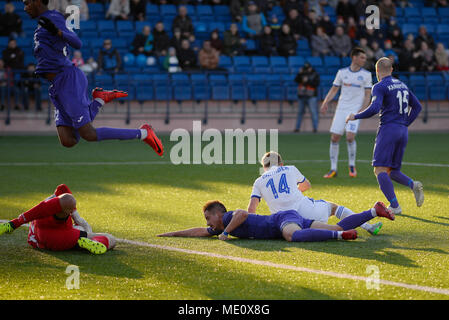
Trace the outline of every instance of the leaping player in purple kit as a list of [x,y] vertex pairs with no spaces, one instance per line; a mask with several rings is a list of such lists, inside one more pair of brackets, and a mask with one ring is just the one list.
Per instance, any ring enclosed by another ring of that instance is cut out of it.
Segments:
[[424,201],[423,186],[421,182],[413,180],[400,171],[404,153],[408,140],[408,126],[416,119],[422,108],[420,103],[414,94],[410,91],[406,85],[399,80],[392,77],[392,61],[385,57],[378,60],[376,64],[376,72],[378,83],[373,86],[372,91],[372,101],[369,107],[362,112],[355,114],[350,114],[345,121],[368,118],[380,112],[380,122],[374,147],[372,164],[380,187],[385,196],[390,203],[389,209],[395,214],[400,214],[402,211],[395,194],[392,180],[409,187],[413,191],[417,206],[421,207]]
[[49,96],[56,109],[55,114],[55,121],[60,142],[64,147],[72,147],[79,142],[80,137],[88,141],[97,141],[117,139],[122,140],[140,139],[152,147],[158,155],[163,156],[163,146],[150,125],[144,124],[138,129],[94,128],[92,122],[104,104],[116,99],[129,96],[126,92],[116,90],[108,91],[98,88],[94,89],[92,93],[93,101],[87,97],[87,79],[83,72],[68,60],[67,45],[79,50],[83,44],[76,34],[67,28],[64,16],[57,11],[47,9],[49,0],[24,0],[25,10],[31,18],[38,20],[38,26],[34,34],[34,54],[37,60],[36,74],[50,82]]

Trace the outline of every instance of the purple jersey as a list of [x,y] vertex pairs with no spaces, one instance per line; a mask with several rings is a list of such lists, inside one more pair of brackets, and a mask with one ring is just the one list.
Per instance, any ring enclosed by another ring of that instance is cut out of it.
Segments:
[[[231,235],[239,238],[254,239],[281,239],[283,226],[288,223],[296,223],[303,229],[309,228],[313,221],[302,217],[297,211],[292,210],[288,210],[269,215],[248,214],[247,218],[243,223],[230,233]],[[233,215],[233,211],[224,213],[223,218],[223,224],[225,229],[231,220]],[[222,233],[222,229],[221,231],[208,228],[208,232],[212,235],[217,235]]]
[[39,17],[45,17],[51,20],[62,33],[62,37],[53,35],[44,28],[39,25],[35,31],[34,36],[34,55],[37,59],[36,74],[51,73],[58,73],[62,71],[64,67],[71,66],[72,62],[68,58],[68,53],[67,44],[76,49],[81,49],[82,43],[78,37],[74,32],[67,29],[65,18],[60,12],[52,10],[48,10]]
[[355,115],[355,119],[361,119],[368,118],[380,112],[380,127],[387,124],[394,124],[408,126],[415,120],[422,108],[418,100],[403,82],[388,75],[372,87],[372,101],[370,106],[364,111]]

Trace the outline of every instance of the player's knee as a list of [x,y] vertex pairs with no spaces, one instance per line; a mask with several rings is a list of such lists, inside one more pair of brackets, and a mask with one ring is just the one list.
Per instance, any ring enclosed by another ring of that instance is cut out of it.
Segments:
[[336,143],[338,143],[340,140],[340,136],[333,134],[331,136],[331,142]]
[[76,139],[64,138],[66,139],[61,139],[60,141],[62,146],[66,147],[67,148],[71,148],[73,147],[77,144],[77,140]]
[[73,195],[69,194],[70,193],[66,193],[59,196],[60,202],[61,207],[63,212],[70,213],[76,208],[76,200]]
[[97,135],[95,130],[91,130],[82,133],[80,132],[81,137],[87,141],[91,142],[96,141],[97,141]]
[[116,245],[117,242],[115,237],[109,234],[104,234],[104,235],[108,240],[109,245],[108,248],[109,250],[113,249]]

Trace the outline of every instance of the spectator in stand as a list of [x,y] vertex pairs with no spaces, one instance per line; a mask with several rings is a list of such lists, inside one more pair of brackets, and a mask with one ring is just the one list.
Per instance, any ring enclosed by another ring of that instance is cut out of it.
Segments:
[[76,67],[81,68],[85,63],[84,59],[83,59],[81,51],[77,50],[73,53],[72,63],[76,66]]
[[350,17],[359,19],[356,15],[356,10],[354,5],[348,0],[339,0],[336,9],[336,15],[344,18],[345,22],[347,22]]
[[389,21],[391,17],[395,17],[396,15],[396,8],[395,3],[391,0],[382,0],[382,1],[379,5],[379,9],[381,22],[385,23]]
[[168,53],[164,60],[163,65],[164,69],[168,71],[169,73],[173,73],[180,72],[181,70],[179,63],[179,61],[176,54],[176,49],[172,47],[168,48]]
[[242,23],[242,27],[247,36],[251,38],[255,38],[261,35],[263,31],[263,27],[268,24],[267,23],[266,19],[263,13],[259,13],[257,5],[254,1],[249,1],[248,6],[248,13],[243,16]]
[[24,69],[24,53],[21,48],[20,49],[17,45],[17,41],[14,39],[10,39],[7,48],[4,49],[2,53],[5,66],[13,70],[16,69]]
[[16,38],[22,34],[22,21],[19,15],[13,11],[16,9],[12,3],[6,3],[4,8],[6,13],[0,15],[0,35],[10,37]]
[[379,60],[380,58],[385,57],[385,54],[382,48],[380,47],[378,42],[377,41],[373,41],[371,44],[371,47],[373,51],[375,61]]
[[297,91],[299,100],[297,120],[294,132],[299,132],[300,130],[302,119],[305,109],[305,105],[307,105],[311,114],[312,119],[313,131],[315,133],[317,132],[319,119],[318,115],[317,102],[317,89],[320,83],[320,79],[318,74],[307,61],[304,66],[299,71],[299,72],[295,78],[295,81],[298,85]]
[[303,22],[303,18],[299,15],[299,12],[295,9],[291,9],[288,13],[288,15],[283,24],[288,24],[292,33],[296,40],[299,40],[301,36],[306,34],[305,26]]
[[99,71],[101,72],[105,72],[113,74],[117,73],[121,68],[122,61],[121,60],[121,56],[117,49],[113,48],[111,39],[105,39],[103,43],[103,47],[99,51],[98,59]]
[[41,89],[40,91],[41,85],[39,79],[36,77],[35,72],[36,68],[33,63],[28,64],[26,72],[21,74],[21,78],[20,87],[21,87],[24,110],[29,110],[29,99],[31,95],[35,100],[35,111],[42,111],[41,102]]
[[264,31],[261,37],[260,38],[260,46],[261,54],[265,56],[270,56],[275,55],[277,54],[276,45],[276,40],[273,34],[272,30],[270,26],[264,26]]
[[419,26],[418,35],[415,39],[415,44],[416,48],[421,48],[421,44],[422,42],[426,42],[429,48],[433,50],[435,49],[435,42],[432,36],[428,34],[427,29],[424,25]]
[[351,40],[351,42],[353,42],[357,40],[358,29],[357,24],[354,18],[349,16],[347,24],[346,31]]
[[198,58],[199,60],[200,65],[202,69],[211,70],[217,69],[219,62],[219,52],[212,47],[210,41],[206,39],[203,43],[203,47],[199,52]]
[[186,39],[184,39],[181,44],[181,48],[178,52],[177,50],[177,55],[179,62],[179,64],[183,71],[185,71],[197,69],[197,57],[193,49],[190,48],[190,41]]
[[168,35],[164,29],[164,25],[161,21],[157,22],[153,31],[154,47],[154,53],[158,56],[166,56],[170,43],[170,39]]
[[244,7],[245,0],[230,0],[230,10],[232,18],[233,21],[237,22],[241,22],[242,20],[243,15],[242,14],[242,7]]
[[303,25],[303,32],[302,34],[310,41],[311,38],[316,32],[317,27],[320,25],[320,21],[316,14],[317,13],[313,10],[309,10],[307,16],[304,20]]
[[66,9],[69,4],[69,1],[67,0],[49,0],[48,9],[50,10],[54,10],[58,11],[64,15],[66,14]]
[[0,103],[1,103],[0,107],[0,111],[4,111],[8,92],[8,86],[12,88],[14,86],[13,81],[13,77],[10,68],[6,67],[4,62],[3,59],[0,59]]
[[366,63],[364,67],[366,69],[369,71],[375,71],[374,65],[376,61],[374,59],[374,53],[370,46],[369,47],[368,42],[366,38],[360,38],[360,40],[359,47],[363,49],[366,55],[367,59],[366,58]]
[[187,15],[187,8],[184,6],[180,6],[178,10],[178,15],[174,18],[172,26],[172,30],[176,29],[176,28],[180,29],[183,37],[188,39],[193,42],[195,39],[194,34],[194,30],[191,18]]
[[403,46],[404,41],[401,29],[399,27],[392,29],[392,34],[388,37],[391,41],[393,50],[394,50],[398,55],[401,50]]
[[449,56],[445,48],[443,43],[438,43],[437,46],[435,53],[436,65],[436,69],[439,71],[449,71]]
[[153,35],[151,32],[151,28],[149,25],[145,25],[142,29],[142,33],[137,34],[134,39],[131,45],[131,52],[135,55],[143,54],[147,56],[148,56],[152,55],[153,51]]
[[180,29],[179,28],[175,28],[173,32],[173,36],[170,41],[170,47],[174,47],[176,50],[178,53],[181,48],[182,42],[185,38],[183,37]]
[[106,15],[106,19],[119,20],[127,20],[129,19],[130,9],[130,0],[111,0],[111,3],[108,10],[107,11]]
[[322,17],[319,21],[319,26],[323,28],[324,32],[329,36],[331,36],[333,35],[335,31],[335,27],[330,18],[327,14],[326,14],[322,16]]
[[334,54],[338,56],[343,57],[349,56],[349,54],[352,48],[351,40],[348,35],[346,35],[343,27],[339,25],[336,29],[335,34],[330,38],[331,42],[331,47]]
[[332,53],[331,42],[330,38],[324,31],[322,27],[318,27],[316,31],[316,34],[312,36],[311,41],[311,45],[312,55],[315,56],[324,56],[329,55]]
[[290,11],[293,9],[294,9],[301,13],[304,12],[304,1],[292,0],[285,0],[284,5],[282,6],[285,16],[288,16]]
[[318,17],[322,17],[324,14],[324,12],[323,7],[328,5],[327,0],[307,0],[307,4],[305,5],[305,9],[309,10],[313,9],[316,13]]
[[420,64],[419,71],[427,72],[431,72],[435,71],[436,67],[436,62],[434,54],[434,51],[429,47],[427,43],[423,41],[421,44],[420,50],[418,52],[420,56]]
[[444,7],[448,7],[448,5],[449,5],[447,0],[437,0],[436,2],[436,6],[437,8]]
[[270,18],[269,21],[269,25],[272,31],[273,36],[277,39],[279,37],[281,28],[281,25],[278,18],[274,13]]
[[408,72],[414,72],[418,70],[419,64],[419,54],[415,51],[415,47],[414,43],[411,39],[407,39],[404,43],[404,47],[401,51],[399,55],[399,71]]
[[297,42],[295,38],[291,32],[290,27],[288,24],[283,24],[282,26],[280,35],[278,41],[278,51],[279,55],[287,57],[287,56],[291,56],[296,55],[297,43]]
[[220,53],[223,51],[223,42],[220,38],[218,29],[216,29],[211,32],[211,33],[209,41],[210,41],[212,47]]
[[393,51],[392,45],[392,41],[388,39],[384,41],[384,55],[388,57],[391,56],[392,56],[394,60],[394,64],[397,64],[398,62],[398,56],[394,50]]
[[146,10],[147,0],[131,0],[130,5],[130,18],[135,21],[145,21],[146,17]]
[[233,23],[232,23],[229,30],[225,31],[223,45],[224,43],[223,52],[224,54],[229,56],[233,56],[240,55],[243,53],[244,46],[246,42],[245,38],[241,38],[239,33],[237,24]]
[[368,29],[363,26],[361,31],[359,34],[359,38],[364,37],[367,39],[368,43],[371,43],[376,42],[381,43],[384,41],[384,37],[382,32],[379,32],[379,30],[372,29]]

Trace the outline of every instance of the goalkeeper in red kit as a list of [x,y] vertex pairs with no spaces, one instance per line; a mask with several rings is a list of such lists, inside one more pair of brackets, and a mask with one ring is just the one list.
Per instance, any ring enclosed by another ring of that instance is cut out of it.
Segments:
[[6,233],[10,233],[25,223],[29,223],[28,243],[35,248],[57,251],[62,251],[77,248],[83,248],[94,254],[102,254],[115,247],[116,241],[114,237],[108,234],[93,233],[89,224],[81,217],[76,209],[76,200],[67,186],[63,184],[57,187],[53,195],[48,198],[29,210],[23,213],[16,218],[6,223],[0,224],[0,235]]

